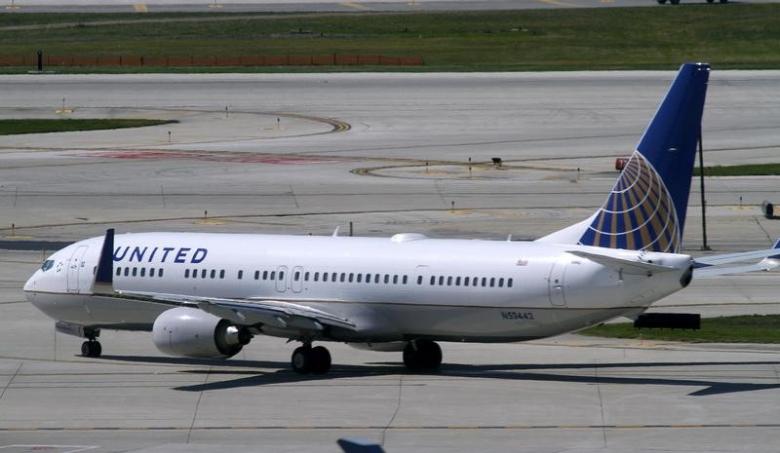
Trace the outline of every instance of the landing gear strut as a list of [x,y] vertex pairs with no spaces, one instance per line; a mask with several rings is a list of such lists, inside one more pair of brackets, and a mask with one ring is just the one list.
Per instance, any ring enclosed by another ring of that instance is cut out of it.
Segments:
[[440,346],[435,342],[428,340],[416,340],[408,343],[404,349],[403,354],[403,360],[407,369],[414,371],[431,371],[439,368],[442,361],[442,352]]
[[299,373],[304,374],[312,373],[317,374],[323,374],[328,372],[331,366],[331,357],[329,352],[325,347],[321,346],[312,347],[310,343],[307,343],[302,346],[295,349],[291,358],[291,363],[293,370]]
[[82,343],[81,350],[82,356],[87,357],[100,357],[102,350],[101,343],[93,338]]

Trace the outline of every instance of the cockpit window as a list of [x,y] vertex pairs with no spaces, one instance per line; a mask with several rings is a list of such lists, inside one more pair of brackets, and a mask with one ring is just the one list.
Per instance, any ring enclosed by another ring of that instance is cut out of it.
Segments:
[[44,272],[52,268],[54,264],[54,260],[46,260],[42,263],[41,268],[41,270]]

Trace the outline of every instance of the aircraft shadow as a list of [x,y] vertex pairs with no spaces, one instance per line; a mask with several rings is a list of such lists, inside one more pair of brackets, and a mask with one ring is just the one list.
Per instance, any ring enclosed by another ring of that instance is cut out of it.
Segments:
[[[210,391],[278,384],[288,384],[304,382],[330,381],[347,378],[371,377],[402,374],[421,376],[425,375],[451,377],[546,382],[623,385],[659,385],[701,388],[688,394],[690,396],[706,396],[750,391],[780,389],[780,384],[769,384],[688,378],[626,376],[612,376],[596,373],[589,375],[544,372],[544,370],[606,370],[622,368],[645,368],[684,367],[689,370],[704,366],[753,365],[780,365],[780,361],[704,362],[683,363],[668,362],[604,363],[518,364],[489,364],[477,365],[452,363],[443,365],[437,372],[425,373],[414,373],[407,370],[398,362],[378,362],[365,365],[334,365],[328,374],[320,375],[314,374],[302,375],[289,370],[288,362],[235,360],[221,360],[105,355],[104,359],[142,363],[156,363],[190,365],[206,365],[212,367],[223,367],[231,369],[195,369],[181,370],[180,373],[217,375],[244,376],[233,379],[175,387],[175,390],[193,392]],[[258,371],[257,368],[270,368],[276,371]]]

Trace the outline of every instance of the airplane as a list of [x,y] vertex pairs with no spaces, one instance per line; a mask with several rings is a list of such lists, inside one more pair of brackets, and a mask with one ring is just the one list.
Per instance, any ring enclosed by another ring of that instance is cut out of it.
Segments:
[[[688,286],[692,279],[777,268],[780,243],[763,250],[694,259],[680,250],[710,67],[702,62],[682,65],[670,88],[602,206],[583,221],[530,242],[460,239],[432,239],[417,233],[400,233],[388,238],[327,236],[182,233],[171,232],[119,234],[108,228],[105,235],[76,242],[50,255],[24,285],[27,300],[55,321],[56,330],[86,339],[80,351],[87,357],[100,357],[103,348],[97,339],[102,329],[151,331],[154,345],[165,354],[189,357],[228,358],[235,355],[257,335],[270,335],[301,343],[292,353],[291,368],[298,373],[326,373],[331,368],[331,355],[326,347],[313,342],[342,342],[361,349],[402,352],[404,366],[413,371],[436,371],[443,361],[439,342],[516,342],[544,338],[589,327],[619,316],[636,317],[657,301]],[[733,263],[757,259],[761,262],[734,267]]]

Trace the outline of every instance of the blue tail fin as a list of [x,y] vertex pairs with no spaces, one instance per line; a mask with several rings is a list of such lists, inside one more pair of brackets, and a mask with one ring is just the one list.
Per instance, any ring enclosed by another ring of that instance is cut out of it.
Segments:
[[667,94],[617,181],[603,206],[588,221],[587,229],[581,232],[579,244],[611,248],[673,252],[680,251],[693,170],[710,67],[706,64],[684,64],[680,69]]

